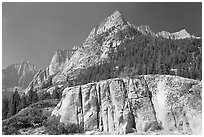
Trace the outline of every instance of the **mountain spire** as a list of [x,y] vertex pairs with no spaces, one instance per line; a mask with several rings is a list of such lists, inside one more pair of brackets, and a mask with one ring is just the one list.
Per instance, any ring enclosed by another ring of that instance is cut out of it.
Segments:
[[126,20],[123,17],[121,13],[117,10],[115,11],[109,16],[100,23],[91,31],[88,37],[88,39],[94,36],[95,35],[100,34],[107,31],[108,30],[114,27],[115,28],[122,28],[123,26],[128,24]]
[[112,15],[115,14],[121,15],[121,13],[117,10],[115,11],[114,12]]
[[114,14],[112,14],[99,24],[98,29],[99,33],[101,30],[102,32],[107,30],[108,29],[109,29],[115,26],[116,27],[120,27],[127,24],[126,20],[124,19],[121,13],[117,10],[114,12],[112,13]]
[[120,17],[118,18],[122,17],[122,14],[117,10],[113,12],[108,18],[114,18],[112,19],[116,18]]

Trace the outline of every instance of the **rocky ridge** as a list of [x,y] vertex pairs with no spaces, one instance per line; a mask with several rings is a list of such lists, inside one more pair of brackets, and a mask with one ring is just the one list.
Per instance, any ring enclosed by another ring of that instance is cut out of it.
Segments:
[[159,130],[166,131],[167,135],[170,132],[175,131],[184,134],[201,134],[202,130],[202,101],[201,94],[202,86],[200,81],[175,76],[161,75],[147,75],[143,76],[110,79],[98,82],[90,83],[83,85],[65,88],[63,92],[62,99],[53,111],[51,115],[60,116],[60,122],[67,123],[74,123],[84,128],[85,131],[94,130],[99,130],[105,132],[109,132],[112,134],[125,134],[133,132],[143,133],[145,132]]
[[83,44],[79,47],[74,47],[70,52],[64,51],[57,51],[53,57],[51,62],[49,66],[45,69],[40,72],[39,73],[37,78],[36,76],[33,80],[34,85],[37,87],[44,81],[49,77],[53,77],[52,78],[51,86],[52,85],[63,83],[68,83],[67,81],[75,78],[79,74],[81,70],[99,64],[104,61],[109,60],[108,54],[113,47],[119,46],[122,42],[133,39],[137,35],[150,35],[153,37],[161,37],[174,39],[187,38],[196,38],[191,35],[185,30],[182,30],[178,32],[171,33],[164,31],[158,33],[154,33],[148,25],[140,26],[136,26],[126,21],[123,17],[119,11],[115,11],[115,12],[100,23],[92,30]]
[[178,39],[193,38],[200,38],[198,37],[193,36],[195,35],[191,35],[184,29],[181,30],[177,32],[172,33],[165,31],[159,32],[155,35],[159,37],[160,36],[165,38],[174,39]]
[[62,71],[64,67],[66,62],[69,61],[69,60],[73,53],[77,48],[76,46],[73,50],[61,50],[59,49],[57,50],[52,58],[50,63],[49,66],[44,69],[42,69],[35,75],[33,79],[28,86],[26,91],[30,90],[30,88],[38,88],[36,89],[48,87],[52,85],[52,80],[55,76],[56,75]]
[[10,65],[6,69],[2,70],[2,87],[6,89],[8,88],[12,88],[17,87],[26,88],[32,80],[34,76],[38,71],[39,70],[36,66],[29,62],[23,61],[22,62]]

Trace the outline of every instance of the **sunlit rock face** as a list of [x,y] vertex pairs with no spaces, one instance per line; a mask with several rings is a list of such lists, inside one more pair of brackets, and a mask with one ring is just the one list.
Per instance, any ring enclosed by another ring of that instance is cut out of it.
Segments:
[[81,126],[86,130],[98,130],[112,133],[113,134],[126,134],[134,131],[141,132],[145,132],[159,130],[163,130],[167,132],[175,131],[186,134],[201,134],[202,128],[202,101],[201,94],[202,86],[200,81],[175,76],[155,75],[147,75],[143,76],[110,79],[98,82],[72,87],[65,88],[60,102],[53,111],[52,114],[61,117],[60,121],[64,123],[75,123]]
[[183,29],[177,32],[171,33],[166,31],[162,31],[157,33],[156,36],[159,36],[164,38],[173,39],[178,39],[193,38],[199,38],[194,36],[195,35],[191,35],[184,29]]
[[39,70],[33,78],[29,85],[28,86],[26,91],[28,91],[32,87],[36,89],[41,88],[52,86],[54,82],[53,81],[54,77],[60,72],[62,71],[66,62],[69,61],[69,60],[73,53],[76,49],[76,46],[74,50],[61,50],[59,49],[57,50],[52,58],[50,63],[49,66],[44,69]]
[[63,69],[65,62],[69,60],[72,54],[72,50],[62,50],[58,49],[55,53],[53,57],[52,58],[51,62],[49,66],[49,75],[52,75],[57,73]]
[[202,123],[198,119],[202,120],[202,97],[201,99],[202,86],[200,81],[184,78],[176,76],[163,76],[165,75],[157,77],[146,76],[147,82],[149,86],[150,91],[152,91],[153,97],[152,96],[152,101],[155,107],[155,110],[157,115],[157,119],[161,121],[165,130],[167,131],[176,130],[182,131],[182,133],[191,134],[201,134],[202,128]]
[[113,29],[117,28],[119,29],[123,27],[125,25],[127,25],[127,23],[125,19],[123,17],[119,11],[115,11],[115,12],[100,23],[91,31],[88,37],[88,39],[94,37],[94,35],[98,35],[106,32],[110,29],[112,28]]

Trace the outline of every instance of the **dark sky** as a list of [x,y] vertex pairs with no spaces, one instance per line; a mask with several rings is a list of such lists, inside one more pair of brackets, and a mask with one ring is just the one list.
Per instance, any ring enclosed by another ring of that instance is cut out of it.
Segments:
[[49,64],[54,53],[58,49],[70,49],[76,45],[80,45],[85,40],[89,33],[93,28],[116,10],[120,12],[127,21],[135,25],[149,25],[155,33],[164,30],[171,32],[179,31],[184,28],[191,34],[198,36],[202,36],[202,3],[135,3],[104,3],[68,3],[2,3],[2,67],[4,68],[13,63],[21,62],[22,60],[29,61],[41,68],[45,67]]

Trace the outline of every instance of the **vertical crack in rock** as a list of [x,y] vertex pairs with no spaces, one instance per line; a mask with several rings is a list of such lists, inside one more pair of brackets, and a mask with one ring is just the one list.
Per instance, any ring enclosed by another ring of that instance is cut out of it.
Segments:
[[[129,85],[130,85],[130,83],[132,79],[131,75],[130,77],[129,75],[126,88],[127,93],[126,93],[128,98],[129,106],[130,106],[131,114],[133,117],[134,122],[133,120],[134,124],[133,127],[136,132],[137,132],[136,123],[137,125],[135,117],[137,118],[137,114],[136,113],[134,114],[133,106],[132,102],[132,98],[129,98],[130,89],[131,90],[132,90]],[[133,88],[134,92],[135,90],[135,85]]]
[[113,101],[111,97],[110,88],[110,84],[109,86],[110,82],[108,85],[108,91],[107,89],[108,93],[108,126],[109,130],[108,131],[112,133],[115,131],[115,124],[114,120],[115,120],[114,116],[115,106]]
[[173,105],[171,105],[170,110],[172,114],[174,121],[174,125],[176,129],[177,127],[177,123],[176,118],[173,112]]
[[82,90],[80,85],[79,87],[79,94],[78,99],[79,97],[78,101],[79,99],[79,104],[80,108],[78,114],[81,114],[81,119],[79,124],[79,128],[82,130],[84,130],[84,121],[83,108],[82,94]]
[[[112,105],[114,106],[115,114],[114,123],[116,128],[116,132],[119,134],[125,134],[130,133],[134,131],[133,129],[135,125],[134,116],[133,117],[131,110],[132,112],[128,99],[127,92],[125,84],[126,83],[122,80],[124,79],[115,79],[111,81],[110,85],[110,89]],[[109,122],[112,124],[112,121]]]
[[130,119],[128,120],[131,120],[133,122],[131,126],[130,124],[131,127],[129,128],[136,129],[135,117],[134,116],[132,109],[132,105],[128,97],[128,91],[124,81],[122,79],[122,84],[124,88],[124,93],[125,99],[123,99],[127,102],[127,106],[129,110],[130,115]]
[[147,92],[148,97],[150,101],[153,111],[153,114],[156,121],[157,127],[158,130],[159,128],[159,124],[157,118],[155,109],[152,99],[152,92],[150,91],[147,83],[145,77],[143,77],[145,84],[145,89]]
[[78,127],[79,128],[80,127],[79,116],[79,107],[77,103],[76,108],[76,119]]
[[95,85],[96,99],[96,112],[97,116],[96,114],[97,120],[97,129],[99,129],[100,123],[100,84],[97,90],[97,84]]
[[[115,111],[114,113],[115,107],[113,105],[112,111],[112,115],[113,123],[115,120],[115,116],[114,118],[115,115]],[[113,125],[113,129],[115,132],[116,127],[115,126],[115,122]]]
[[101,91],[100,84],[98,81],[97,86],[97,96],[98,94],[97,98],[98,104],[97,111],[98,109],[97,113],[98,111],[97,116],[97,117],[99,124],[98,122],[98,127],[100,131],[103,131],[103,127],[102,112],[101,97]]
[[[118,80],[115,79],[110,81],[109,86],[110,100],[111,100],[109,104],[110,108],[109,115],[109,123],[110,123],[109,125],[111,132],[115,132],[113,131],[115,128],[117,132],[118,130],[118,129],[121,123],[122,123],[120,119],[123,119],[123,115],[122,117],[124,102],[123,99],[123,94],[121,94],[123,90]],[[110,111],[115,111],[113,112]]]
[[108,105],[107,108],[107,131],[110,131],[110,126],[109,128],[110,124],[110,118],[109,120],[110,115],[110,111],[111,101],[110,88],[109,84],[108,82],[106,96]]

